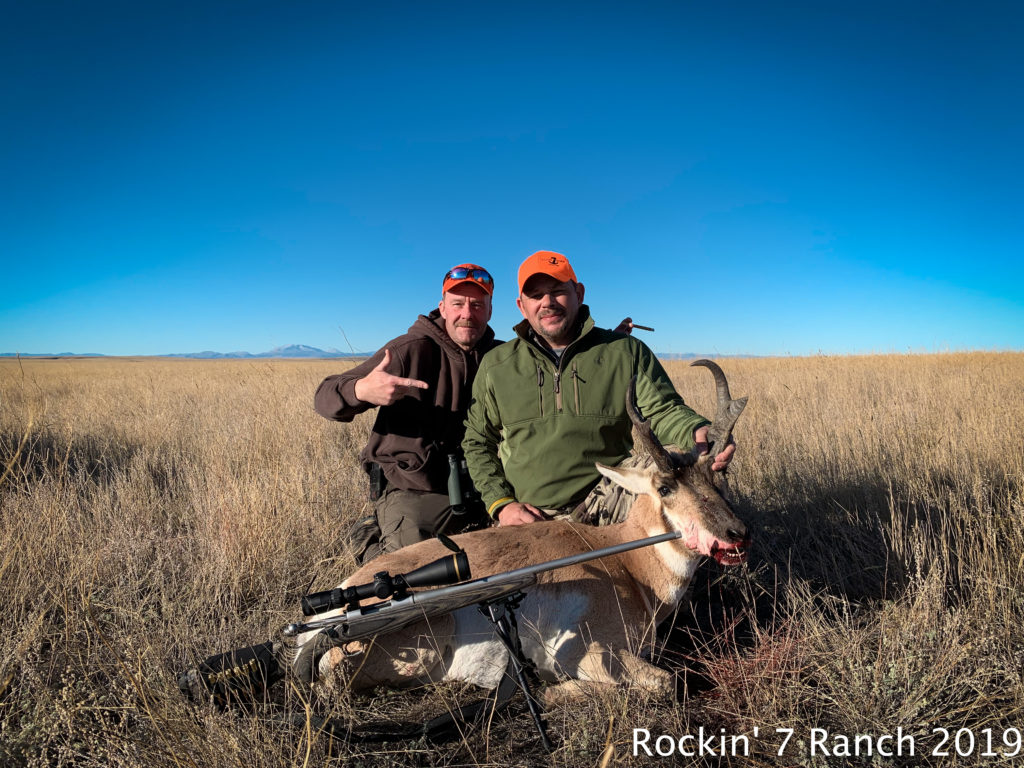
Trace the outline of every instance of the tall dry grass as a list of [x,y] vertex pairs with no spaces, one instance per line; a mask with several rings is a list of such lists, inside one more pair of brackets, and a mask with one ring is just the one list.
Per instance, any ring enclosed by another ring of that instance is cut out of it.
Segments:
[[[178,693],[174,675],[204,656],[268,638],[295,615],[299,595],[334,583],[354,566],[341,533],[364,510],[364,481],[355,458],[369,431],[370,414],[347,426],[324,421],[311,410],[312,393],[321,378],[346,366],[336,361],[29,360],[0,362],[0,591],[5,631],[0,637],[0,762],[4,765],[145,766],[418,765],[548,765],[645,764],[662,759],[630,755],[633,727],[677,736],[704,730],[751,737],[751,754],[728,759],[727,765],[1015,765],[1000,737],[1022,723],[1024,663],[1024,355],[975,353],[919,356],[724,360],[734,394],[751,395],[736,434],[740,447],[731,475],[739,511],[755,533],[756,553],[749,567],[728,572],[708,566],[672,630],[660,662],[680,673],[678,702],[655,701],[635,692],[613,692],[549,714],[559,749],[549,757],[539,751],[529,718],[514,712],[452,744],[393,743],[380,747],[338,742],[281,721],[308,705],[295,691],[285,691],[274,707],[224,713],[187,704]],[[814,726],[839,735],[912,733],[918,747],[914,757],[850,759],[809,754],[808,739]],[[408,706],[405,693],[308,704],[345,721]],[[699,411],[712,412],[712,389],[706,371],[667,363],[680,391]],[[934,728],[968,729],[978,742],[970,757],[928,755],[941,739]],[[450,690],[416,693],[431,715],[452,702]],[[782,758],[775,728],[793,728],[794,736]],[[983,756],[985,728],[993,729],[995,756]]]

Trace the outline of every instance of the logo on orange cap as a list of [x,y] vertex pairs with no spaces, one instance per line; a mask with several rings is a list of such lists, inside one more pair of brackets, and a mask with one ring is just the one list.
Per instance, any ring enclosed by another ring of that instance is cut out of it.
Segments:
[[534,275],[539,274],[549,275],[560,282],[578,282],[573,269],[564,255],[550,251],[538,251],[529,256],[521,265],[518,272],[518,278],[519,292],[522,293],[523,287],[527,280]]

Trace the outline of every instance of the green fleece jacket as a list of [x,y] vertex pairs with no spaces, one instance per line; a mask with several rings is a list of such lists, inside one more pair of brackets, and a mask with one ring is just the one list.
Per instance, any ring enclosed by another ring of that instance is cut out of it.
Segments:
[[626,394],[630,378],[637,376],[637,406],[663,444],[674,444],[682,449],[692,448],[694,431],[709,422],[689,408],[675,390],[665,370],[647,346],[631,336],[595,327],[585,304],[580,309],[582,324],[580,334],[565,350],[558,364],[536,341],[526,320],[515,327],[517,338],[495,348],[483,357],[473,387],[473,397],[468,411],[463,448],[472,479],[492,517],[507,503],[518,501],[549,509],[559,509],[581,502],[600,478],[594,462],[615,466],[629,455],[632,445],[631,424],[626,411]]

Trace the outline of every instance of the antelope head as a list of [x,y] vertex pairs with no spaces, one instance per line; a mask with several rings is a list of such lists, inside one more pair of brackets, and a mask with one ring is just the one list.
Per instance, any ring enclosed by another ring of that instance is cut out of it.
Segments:
[[745,525],[734,513],[727,499],[724,473],[711,470],[714,456],[725,448],[735,424],[747,401],[746,397],[736,400],[731,399],[726,377],[718,365],[708,360],[698,360],[691,364],[709,368],[714,376],[717,390],[717,408],[714,420],[708,430],[708,451],[702,454],[697,447],[685,454],[667,451],[654,434],[649,421],[643,418],[636,405],[634,376],[627,393],[627,411],[634,426],[637,453],[652,459],[648,466],[635,468],[597,466],[599,472],[638,496],[647,495],[668,528],[683,533],[682,542],[695,554],[711,557],[724,566],[746,562],[751,539]]

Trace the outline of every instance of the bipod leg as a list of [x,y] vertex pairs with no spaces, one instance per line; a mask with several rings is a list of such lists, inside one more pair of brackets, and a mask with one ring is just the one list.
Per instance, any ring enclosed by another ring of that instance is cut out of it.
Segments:
[[515,593],[481,604],[480,609],[492,622],[497,636],[509,651],[510,663],[514,670],[516,682],[524,694],[528,708],[540,735],[542,744],[547,752],[553,752],[553,746],[547,734],[540,704],[533,694],[527,673],[533,673],[534,665],[524,654],[518,632],[515,610],[524,597],[523,593]]

